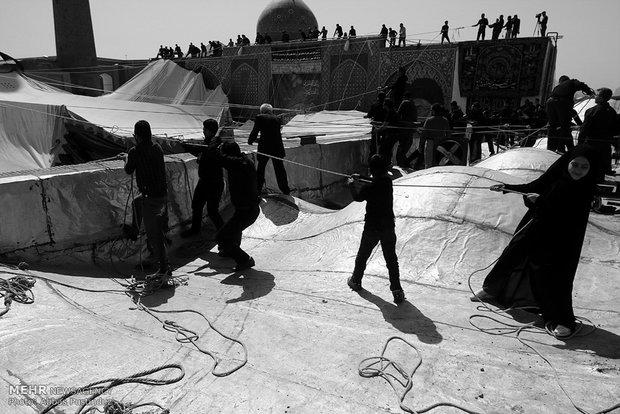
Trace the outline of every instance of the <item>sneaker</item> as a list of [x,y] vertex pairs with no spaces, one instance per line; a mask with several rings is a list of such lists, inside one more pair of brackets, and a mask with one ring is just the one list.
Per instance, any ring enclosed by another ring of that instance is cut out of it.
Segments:
[[251,268],[255,266],[255,262],[253,258],[251,256],[247,261],[242,263],[239,263],[232,269],[236,272],[244,270]]
[[201,230],[193,227],[191,228],[186,230],[180,233],[182,238],[187,238],[192,237],[199,234]]
[[568,337],[572,335],[573,331],[567,327],[562,325],[557,325],[553,330],[552,332],[554,336],[559,338]]
[[353,277],[350,277],[347,281],[347,285],[354,291],[358,291],[362,290],[362,287],[361,282],[355,282],[353,279]]
[[394,304],[395,303],[398,304],[402,303],[405,299],[404,291],[401,289],[398,290],[396,290],[392,291]]

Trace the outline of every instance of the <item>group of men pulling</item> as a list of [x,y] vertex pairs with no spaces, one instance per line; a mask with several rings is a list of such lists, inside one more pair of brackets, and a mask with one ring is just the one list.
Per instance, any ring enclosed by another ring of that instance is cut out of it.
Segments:
[[[198,182],[193,193],[191,228],[181,233],[181,237],[191,237],[200,234],[204,206],[207,205],[207,212],[217,231],[216,240],[220,256],[229,257],[235,260],[234,272],[254,267],[256,261],[240,248],[242,231],[255,222],[259,214],[260,194],[265,181],[264,176],[266,164],[272,156],[279,188],[285,194],[290,194],[286,172],[283,165],[284,148],[280,131],[281,125],[280,119],[274,115],[271,105],[265,103],[261,108],[248,142],[251,146],[260,136],[258,147],[258,172],[253,163],[234,141],[224,142],[218,135],[219,126],[216,120],[208,119],[203,122],[204,144],[199,146],[198,163]],[[127,174],[135,174],[140,195],[134,201],[134,219],[131,232],[135,236],[143,221],[149,247],[157,257],[159,264],[158,271],[146,279],[160,279],[165,283],[171,274],[166,248],[167,212],[167,184],[163,151],[160,145],[152,140],[150,124],[143,119],[135,123],[134,134],[136,145],[125,156],[125,170]],[[227,172],[230,199],[235,211],[229,221],[224,221],[219,212],[219,207],[224,188],[224,168]]]

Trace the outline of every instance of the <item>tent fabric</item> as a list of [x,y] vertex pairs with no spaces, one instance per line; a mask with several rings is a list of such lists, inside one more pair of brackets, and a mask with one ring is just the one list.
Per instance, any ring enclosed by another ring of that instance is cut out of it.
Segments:
[[51,167],[54,160],[54,153],[59,150],[65,132],[65,128],[61,117],[66,110],[63,106],[38,104],[34,103],[16,103],[2,100],[0,104],[0,173],[45,168]]
[[107,99],[179,105],[190,105],[222,107],[226,105],[227,99],[220,86],[213,90],[207,90],[200,74],[184,69],[172,61],[160,59],[154,61],[145,67],[140,73],[111,93],[102,98]]
[[[0,147],[5,149],[3,156],[13,161],[3,165],[1,172],[27,170],[37,166],[41,168],[50,166],[51,150],[55,143],[63,140],[64,130],[57,124],[64,119],[98,127],[115,136],[132,139],[134,123],[143,118],[150,123],[154,136],[184,141],[202,139],[202,122],[209,117],[220,121],[228,109],[227,97],[219,90],[209,92],[205,89],[200,76],[184,69],[161,68],[159,75],[156,69],[161,64],[154,62],[155,69],[146,69],[136,76],[130,86],[114,97],[91,97],[71,94],[32,79],[17,71],[0,74],[0,105],[3,109],[0,136]],[[177,103],[166,104],[140,101],[146,93],[138,85],[149,83],[149,78],[154,72],[157,78],[152,82],[160,86],[152,89],[152,93],[169,93],[166,82],[181,86],[182,91],[177,95],[165,98]],[[182,104],[203,97],[208,100],[198,105]],[[189,73],[184,78],[179,70]]]
[[[576,103],[574,106],[575,111],[577,112],[582,119],[585,115],[586,110],[596,105],[594,98],[585,98]],[[620,99],[610,99],[609,103],[612,108],[618,113],[620,113]]]
[[311,135],[315,135],[317,139],[326,138],[347,140],[347,139],[364,137],[370,138],[371,127],[369,119],[364,118],[365,113],[353,110],[346,111],[325,111],[309,114],[302,114],[294,116],[282,129],[282,134],[284,138],[297,137]]

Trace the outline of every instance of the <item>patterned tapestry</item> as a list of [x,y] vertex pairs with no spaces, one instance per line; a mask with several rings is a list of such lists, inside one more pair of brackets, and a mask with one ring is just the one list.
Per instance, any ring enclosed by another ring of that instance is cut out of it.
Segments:
[[527,38],[495,41],[465,42],[459,44],[460,59],[459,66],[459,74],[461,95],[469,97],[500,96],[509,97],[530,96],[539,95],[544,74],[545,62],[551,42],[548,38]]

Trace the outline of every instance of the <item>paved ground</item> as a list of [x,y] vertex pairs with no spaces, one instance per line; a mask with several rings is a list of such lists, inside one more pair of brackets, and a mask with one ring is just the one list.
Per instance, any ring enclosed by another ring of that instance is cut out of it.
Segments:
[[[136,384],[120,385],[102,396],[130,403],[156,402],[174,413],[395,413],[407,411],[398,404],[405,387],[394,381],[396,393],[384,379],[360,377],[358,370],[364,359],[379,356],[390,338],[385,355],[410,376],[421,361],[402,404],[418,412],[435,403],[452,403],[478,413],[577,413],[573,403],[591,414],[620,403],[620,298],[619,216],[592,216],[575,287],[575,309],[585,323],[580,336],[564,343],[537,329],[524,329],[517,339],[514,327],[537,320],[534,315],[521,311],[506,316],[494,314],[469,302],[469,279],[476,290],[491,264],[507,243],[522,212],[520,198],[477,189],[458,190],[406,186],[439,183],[479,187],[507,178],[506,174],[467,167],[455,167],[442,172],[422,171],[400,179],[395,190],[399,258],[407,301],[394,306],[380,249],[371,258],[364,281],[365,290],[355,294],[346,285],[362,231],[364,205],[358,202],[338,211],[323,210],[294,198],[266,197],[258,220],[244,235],[243,246],[256,260],[256,268],[233,274],[231,260],[218,257],[210,241],[174,239],[173,261],[179,268],[173,273],[187,284],[143,298],[142,304],[157,311],[190,310],[202,312],[219,332],[241,342],[243,346],[210,329],[206,321],[195,313],[154,314],[163,320],[170,319],[199,335],[194,345],[175,341],[175,333],[164,330],[157,319],[137,307],[124,292],[92,293],[40,280],[34,285],[35,301],[30,305],[15,304],[0,320],[0,413],[34,413],[68,389],[105,379],[123,377],[171,363],[181,364],[186,374],[178,383],[160,386]],[[96,262],[74,259],[72,265],[37,267],[31,274],[89,289],[121,289],[127,274],[141,275],[132,262],[111,264],[105,257]],[[57,413],[74,413],[85,397],[81,395],[57,409]],[[506,328],[501,336],[483,332],[471,324],[486,328]],[[173,378],[178,372],[170,370],[151,376]],[[459,412],[456,408],[439,407],[433,413]],[[219,376],[242,365],[246,364],[229,375]],[[399,376],[393,367],[387,371]]]

